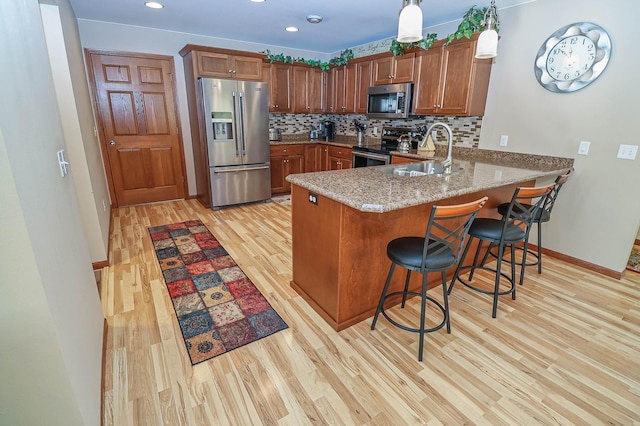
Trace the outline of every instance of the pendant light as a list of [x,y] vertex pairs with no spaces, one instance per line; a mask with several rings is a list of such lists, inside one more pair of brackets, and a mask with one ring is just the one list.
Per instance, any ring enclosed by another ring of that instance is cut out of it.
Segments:
[[423,32],[423,19],[422,12],[419,6],[420,0],[403,0],[403,7],[400,13],[398,24],[398,32],[397,41],[401,43],[410,43],[419,41],[423,39],[422,30]]
[[485,12],[483,19],[481,23],[486,29],[479,36],[477,44],[475,58],[480,59],[487,59],[496,57],[497,55],[498,35],[496,30],[499,24],[499,21],[497,11],[495,4],[495,0],[492,0],[490,5]]

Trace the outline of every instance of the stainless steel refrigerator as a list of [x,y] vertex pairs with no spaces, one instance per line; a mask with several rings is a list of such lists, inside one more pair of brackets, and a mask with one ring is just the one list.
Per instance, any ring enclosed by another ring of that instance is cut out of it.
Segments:
[[270,148],[268,134],[268,84],[263,82],[205,78],[201,78],[200,82],[205,117],[209,178],[211,189],[211,208],[215,209],[224,206],[266,200],[271,198],[270,173]]

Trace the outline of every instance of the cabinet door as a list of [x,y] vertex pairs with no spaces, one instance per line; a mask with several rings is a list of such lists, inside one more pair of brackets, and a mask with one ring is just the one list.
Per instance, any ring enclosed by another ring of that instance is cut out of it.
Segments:
[[413,113],[420,115],[433,115],[438,111],[439,105],[439,100],[441,67],[443,51],[442,48],[437,48],[433,47],[418,54],[416,60],[416,64],[417,74],[414,86]]
[[271,189],[272,193],[279,193],[286,192],[287,188],[286,187],[287,182],[285,180],[286,175],[285,170],[285,156],[278,156],[276,157],[272,156],[270,160],[271,178]]
[[291,82],[292,66],[283,64],[271,64],[270,71],[270,86],[269,90],[270,96],[270,112],[291,113],[292,111],[290,87],[291,89]]
[[357,68],[357,64],[354,63],[346,65],[345,70],[345,96],[344,107],[343,112],[348,113],[356,113],[356,84]]
[[410,83],[414,81],[414,70],[415,60],[416,54],[413,52],[398,56],[393,58],[394,62],[393,73],[393,83]]
[[292,93],[293,113],[309,113],[310,107],[308,98],[309,84],[309,79],[310,75],[309,68],[301,66],[293,66],[292,69],[293,78],[292,89]]
[[325,86],[324,100],[325,100],[324,112],[332,113],[336,111],[335,102],[335,93],[336,93],[334,72],[335,68],[328,71],[324,72]]
[[320,157],[320,171],[325,171],[329,170],[328,146],[326,145],[320,145],[320,149],[319,153]]
[[345,158],[342,158],[340,161],[341,165],[341,169],[348,169],[352,168],[352,161],[349,157],[349,159]]
[[245,80],[261,80],[262,76],[262,66],[263,60],[260,58],[237,56],[233,56],[232,60],[233,78]]
[[387,57],[381,58],[373,60],[373,85],[378,85],[391,84],[393,77],[393,68],[394,58],[391,56]]
[[340,170],[341,168],[341,159],[337,157],[329,156],[328,157],[328,170]]
[[321,113],[326,111],[326,99],[325,72],[318,68],[311,68],[309,71],[308,87],[307,92],[307,97],[309,105],[309,113]]
[[320,162],[321,154],[321,145],[313,143],[314,144],[306,144],[304,154],[304,172],[312,172],[321,171],[321,160]]
[[365,114],[367,109],[368,96],[368,90],[371,85],[372,65],[372,61],[366,61],[357,63],[356,100],[355,112],[358,113]]
[[333,69],[334,97],[334,113],[341,113],[345,111],[345,66],[340,66]]
[[198,71],[201,76],[224,78],[233,78],[232,70],[233,71],[231,63],[230,56],[226,54],[207,52],[197,52]]
[[[304,173],[304,155],[292,155],[286,158],[287,164],[287,175],[292,174]],[[287,188],[290,189],[290,185],[287,181]]]
[[443,50],[442,74],[441,81],[442,93],[439,111],[440,114],[453,115],[463,115],[467,114],[468,110],[471,79],[475,48],[475,42],[470,41],[447,45]]

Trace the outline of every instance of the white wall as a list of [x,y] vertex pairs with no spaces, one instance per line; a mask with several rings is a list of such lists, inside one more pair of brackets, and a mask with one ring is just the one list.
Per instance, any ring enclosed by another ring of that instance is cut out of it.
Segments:
[[[640,199],[637,188],[640,178],[640,157],[635,161],[616,159],[619,144],[640,144],[636,126],[640,111],[636,100],[640,97],[640,86],[637,82],[637,71],[640,67],[640,56],[635,34],[636,18],[640,13],[640,3],[636,0],[619,0],[612,2],[593,0],[540,0],[520,6],[500,11],[500,40],[497,58],[493,66],[489,93],[479,148],[499,150],[500,135],[509,135],[508,151],[575,158],[575,174],[562,190],[551,221],[544,225],[543,244],[549,249],[617,271],[623,271],[640,223]],[[594,22],[607,30],[612,40],[612,54],[608,67],[597,81],[583,89],[569,94],[558,94],[546,90],[536,80],[533,69],[536,53],[546,38],[562,26],[580,21]],[[592,142],[589,156],[576,155],[581,140]]]
[[191,137],[188,115],[188,109],[183,61],[178,52],[187,44],[192,44],[255,52],[261,52],[268,49],[275,54],[282,53],[288,55],[310,59],[329,60],[327,56],[318,53],[259,44],[196,35],[190,34],[96,21],[79,19],[78,23],[82,47],[90,49],[110,50],[157,54],[173,56],[176,73],[179,118],[181,122],[181,130],[184,147],[189,191],[191,195],[195,195],[196,190]]
[[0,68],[0,202],[0,331],[0,424],[23,425],[31,424],[100,425],[100,412],[103,318],[73,183],[69,177],[60,177],[55,152],[65,147],[37,0],[0,1],[0,57],[7,59]]
[[43,23],[61,118],[66,146],[68,150],[68,158],[72,166],[72,176],[75,186],[84,232],[87,237],[90,256],[93,263],[106,261],[108,257],[108,250],[110,207],[108,188],[98,139],[94,132],[94,121],[84,65],[83,54],[79,38],[75,16],[67,0],[57,0],[58,5],[48,4],[41,5]]

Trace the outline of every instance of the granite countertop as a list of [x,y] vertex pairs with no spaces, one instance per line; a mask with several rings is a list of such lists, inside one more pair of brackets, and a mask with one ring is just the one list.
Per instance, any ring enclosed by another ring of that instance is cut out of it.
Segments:
[[335,141],[313,140],[308,139],[304,140],[297,139],[299,140],[284,140],[279,141],[270,141],[270,145],[281,145],[304,144],[313,144],[320,143],[328,145],[332,145],[347,148],[354,147],[355,143],[348,141]]
[[[381,213],[432,202],[521,182],[560,175],[572,167],[573,159],[479,150],[475,149],[453,156],[453,166],[463,168],[448,175],[432,175],[412,177],[395,175],[383,171],[387,166],[380,166],[290,175],[285,179],[291,183],[361,211]],[[421,158],[414,152],[393,155]],[[446,156],[436,156],[435,161],[441,161]],[[400,168],[407,164],[395,164]]]

